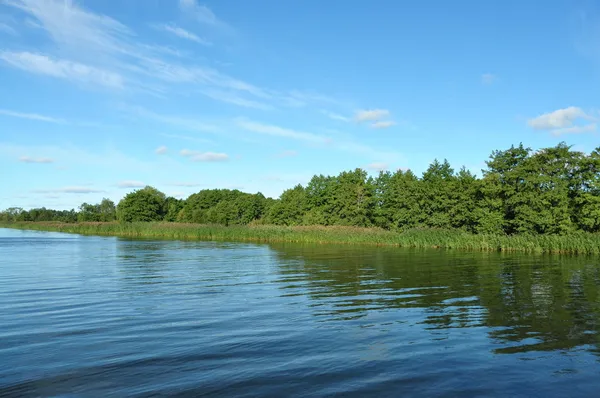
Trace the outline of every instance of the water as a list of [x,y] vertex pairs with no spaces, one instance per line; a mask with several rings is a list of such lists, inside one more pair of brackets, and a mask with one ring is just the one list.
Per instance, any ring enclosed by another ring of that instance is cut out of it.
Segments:
[[116,397],[129,396],[317,397],[330,396],[457,396],[588,397],[598,395],[599,373],[600,268],[598,258],[512,255],[327,246],[267,245],[228,243],[129,240],[0,229],[0,396]]

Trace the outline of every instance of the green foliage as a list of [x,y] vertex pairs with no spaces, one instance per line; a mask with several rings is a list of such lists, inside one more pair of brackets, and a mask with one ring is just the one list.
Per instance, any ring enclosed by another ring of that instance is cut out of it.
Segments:
[[150,186],[144,188],[127,194],[119,203],[117,207],[117,219],[122,222],[137,222],[162,221],[167,211],[166,206],[167,202],[165,194]]
[[305,186],[298,185],[283,192],[279,199],[265,198],[261,193],[251,194],[237,190],[219,189],[202,190],[183,200],[168,197],[151,186],[129,193],[115,209],[114,203],[105,198],[100,204],[83,203],[77,212],[60,212],[43,208],[27,210],[12,208],[0,213],[0,222],[36,221],[91,222],[108,222],[117,219],[124,222],[159,221],[222,225],[226,226],[266,224],[285,226],[326,226],[377,227],[395,232],[426,228],[498,236],[508,235],[539,236],[570,235],[580,232],[600,233],[600,147],[588,154],[575,151],[563,142],[556,146],[535,151],[520,144],[504,150],[493,151],[480,178],[463,168],[456,172],[447,161],[434,161],[420,178],[410,171],[382,172],[373,178],[361,169],[341,172],[336,176],[315,175]]

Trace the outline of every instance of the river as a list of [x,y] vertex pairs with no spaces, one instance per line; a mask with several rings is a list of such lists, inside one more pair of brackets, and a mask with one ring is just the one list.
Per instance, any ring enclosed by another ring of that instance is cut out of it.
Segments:
[[0,229],[0,396],[115,397],[129,396],[316,397],[342,396],[503,397],[586,397],[598,395],[599,381],[600,260],[593,257],[544,256],[322,245],[261,244],[134,240]]

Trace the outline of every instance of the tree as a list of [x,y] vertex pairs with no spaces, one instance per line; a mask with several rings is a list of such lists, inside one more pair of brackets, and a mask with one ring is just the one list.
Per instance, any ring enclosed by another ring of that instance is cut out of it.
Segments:
[[107,198],[103,198],[101,202],[98,207],[99,209],[100,221],[107,222],[116,221],[116,208],[115,203],[111,200]]
[[127,194],[119,203],[116,210],[118,220],[122,222],[138,222],[159,221],[163,220],[166,213],[166,196],[155,188],[147,185],[145,188]]
[[307,208],[306,193],[304,187],[298,183],[294,188],[284,191],[280,196],[279,200],[275,201],[268,211],[266,218],[268,223],[271,223],[277,225],[299,225],[301,224]]

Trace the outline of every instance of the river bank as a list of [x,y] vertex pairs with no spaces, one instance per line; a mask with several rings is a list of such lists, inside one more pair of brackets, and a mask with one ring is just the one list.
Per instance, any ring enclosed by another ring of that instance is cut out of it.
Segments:
[[374,245],[414,248],[429,248],[538,253],[589,254],[600,254],[600,235],[580,232],[568,235],[477,235],[458,230],[416,229],[400,232],[396,232],[375,228],[335,227],[312,226],[290,227],[261,225],[251,226],[234,226],[204,225],[181,223],[67,223],[45,222],[17,222],[13,223],[0,223],[0,227],[7,228],[107,236],[166,239],[265,242]]

